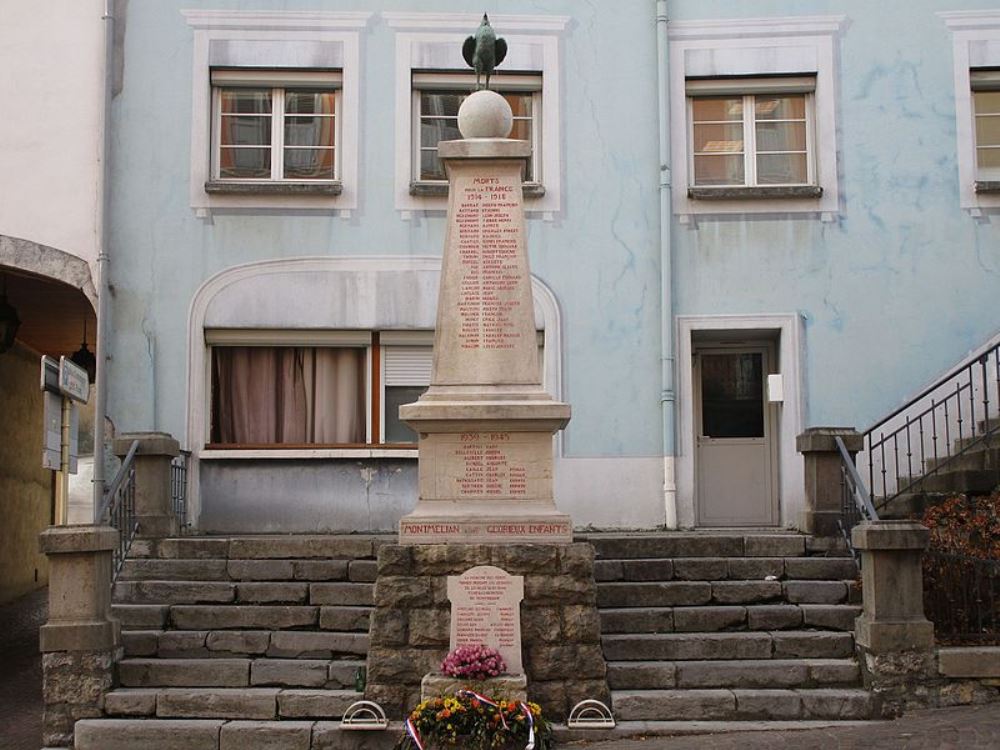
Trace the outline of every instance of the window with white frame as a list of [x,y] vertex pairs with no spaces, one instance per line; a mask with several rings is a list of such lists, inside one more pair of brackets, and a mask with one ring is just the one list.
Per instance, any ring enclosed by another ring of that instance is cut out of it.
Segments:
[[[761,188],[768,197],[782,194],[784,188],[814,188],[817,196],[813,117],[815,77],[775,78],[758,79],[690,79],[685,83],[688,97],[689,189],[690,197],[709,198],[720,188]],[[814,191],[792,190],[789,195],[800,197]],[[728,190],[725,197],[738,197],[740,192]]]
[[[459,108],[466,97],[475,90],[475,76],[462,73],[431,73],[413,72],[412,77],[412,167],[411,194],[420,195],[443,194],[447,189],[447,179],[442,162],[436,154],[439,141],[461,139],[457,121]],[[492,79],[492,88],[502,95],[511,107],[513,118],[513,127],[509,138],[530,141],[532,145],[532,158],[527,166],[524,179],[526,195],[540,194],[542,179],[541,119],[542,111],[542,77],[538,75],[506,75],[497,73]]]
[[238,185],[307,186],[329,193],[339,192],[340,180],[338,152],[341,73],[313,71],[272,73],[250,70],[213,70],[211,74],[213,106],[212,151],[212,173],[205,190],[226,190]]
[[981,193],[992,189],[1000,190],[1000,70],[974,70],[969,73],[972,92],[976,158],[976,174],[977,188]]

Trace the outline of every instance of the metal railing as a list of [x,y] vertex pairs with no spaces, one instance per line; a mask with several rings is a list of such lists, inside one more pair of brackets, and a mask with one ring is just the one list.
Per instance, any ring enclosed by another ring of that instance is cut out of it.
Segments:
[[170,485],[171,507],[177,520],[178,532],[182,534],[186,533],[188,529],[187,516],[187,487],[189,451],[183,451],[171,462],[170,479]]
[[924,552],[923,565],[925,614],[934,625],[936,638],[946,643],[969,642],[987,642],[1000,643],[1000,560],[983,559],[944,551],[932,548]]
[[955,369],[863,433],[863,448],[858,457],[858,466],[867,469],[869,498],[876,509],[882,509],[902,494],[919,490],[925,480],[947,468],[957,468],[959,460],[973,449],[983,445],[1000,447],[1000,408],[1000,342]]
[[862,521],[878,521],[879,517],[872,503],[867,489],[841,437],[835,435],[834,439],[840,455],[841,487],[841,516],[837,523],[848,547],[857,559],[851,540],[851,530]]
[[136,475],[134,461],[140,444],[136,439],[131,445],[114,479],[108,487],[105,493],[100,516],[102,522],[115,528],[119,533],[118,545],[112,553],[112,586],[119,575],[125,559],[138,530],[138,523],[135,516],[135,497]]

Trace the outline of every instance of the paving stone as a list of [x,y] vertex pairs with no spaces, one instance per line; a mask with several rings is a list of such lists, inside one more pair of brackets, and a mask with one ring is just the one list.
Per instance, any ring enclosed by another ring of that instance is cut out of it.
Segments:
[[256,659],[251,663],[250,682],[251,686],[308,687],[322,687],[326,685],[328,678],[329,660],[288,659]]
[[748,557],[746,558],[732,558],[728,560],[729,578],[733,580],[763,580],[768,576],[773,576],[779,579],[784,576],[784,558]]
[[606,634],[623,633],[664,633],[673,631],[673,608],[626,608],[624,609],[600,609],[601,632]]
[[245,603],[272,604],[278,603],[301,604],[306,603],[309,593],[307,583],[267,582],[243,583],[237,584],[236,598],[238,602]]
[[762,602],[778,599],[782,594],[782,583],[777,581],[714,581],[711,585],[713,601],[723,604],[732,604]]
[[681,558],[673,561],[674,577],[678,580],[689,580],[712,581],[722,580],[728,578],[728,561],[724,558]]
[[803,620],[802,610],[798,606],[790,605],[759,605],[747,607],[748,621],[749,630],[775,630],[801,627]]
[[846,658],[852,656],[854,649],[853,637],[851,633],[802,631],[776,631],[771,633],[774,644],[774,658]]
[[149,656],[153,656],[157,653],[158,641],[158,637],[162,631],[156,630],[133,630],[129,631],[122,631],[121,636],[125,655],[133,657]]
[[341,690],[283,690],[278,696],[278,707],[279,715],[283,718],[340,718],[346,709],[359,698],[357,694],[351,691]]
[[219,736],[223,720],[183,721],[153,721],[145,719],[85,719],[77,722],[74,728],[75,740],[75,750],[190,750],[216,750],[219,746]]
[[209,655],[206,646],[206,639],[209,631],[164,631],[159,638],[157,655],[162,658],[176,658],[195,657]]
[[132,580],[155,580],[164,581],[168,580],[189,581],[224,581],[228,579],[225,559],[215,559],[192,560],[184,559],[130,559],[125,560],[119,576],[119,581]]
[[115,597],[117,601],[125,601],[135,604],[187,604],[210,603],[229,603],[235,599],[235,586],[227,582],[147,581],[119,581],[115,586]]
[[612,583],[602,584],[597,591],[598,603],[600,607],[654,607],[707,604],[711,599],[712,591],[711,583],[703,582],[662,582],[658,583]]
[[805,626],[847,631],[853,631],[855,619],[862,613],[862,607],[854,605],[838,605],[800,604],[803,615],[803,622]]
[[786,535],[770,535],[748,536],[745,540],[745,557],[792,557],[804,555],[805,549],[805,536],[788,534]]
[[374,586],[370,583],[310,583],[309,588],[309,600],[311,604],[328,605],[338,605],[342,606],[349,605],[370,606],[374,604]]
[[670,660],[693,659],[766,659],[771,657],[772,647],[771,635],[767,633],[734,632],[730,633],[678,633],[654,635],[614,635],[601,637],[605,655],[608,660],[640,660],[661,659]]
[[613,691],[613,699],[616,718],[620,721],[656,720],[668,715],[674,721],[717,719],[731,718],[736,710],[734,694],[728,690],[649,690],[647,691]]
[[206,641],[206,647],[209,652],[236,654],[257,655],[264,654],[270,642],[271,631],[212,631],[207,634]]
[[860,689],[814,689],[800,691],[804,718],[843,719],[864,719],[871,718],[872,713],[871,696],[867,691]]
[[245,628],[250,629],[271,629],[275,630],[313,626],[318,622],[318,606],[272,606],[232,605],[224,607],[189,605],[176,605],[170,609],[170,620],[175,628],[184,629],[215,630]]
[[635,662],[609,662],[607,669],[607,678],[609,687],[614,690],[670,689],[676,687],[676,667],[674,662],[666,661],[637,661]]
[[374,560],[351,560],[348,569],[348,579],[353,582],[374,582],[377,577],[377,562]]
[[701,607],[676,607],[673,611],[674,631],[679,632],[704,632],[719,631],[741,627],[745,625],[747,617],[747,608],[740,606],[705,606]]
[[122,685],[128,687],[151,687],[166,686],[189,687],[237,687],[249,685],[249,659],[124,659],[118,664],[119,678]]
[[646,560],[629,560],[621,561],[622,579],[626,581],[670,581],[674,576],[674,562],[669,559],[648,559]]
[[810,603],[833,604],[845,601],[847,590],[845,583],[840,581],[800,581],[790,580],[783,583],[784,596],[790,603]]
[[359,660],[337,660],[339,661],[328,661],[328,687],[335,689],[354,689],[356,685],[358,669],[364,669],[366,665],[365,661]]
[[289,535],[287,536],[268,536],[237,538],[232,539],[229,548],[229,556],[233,558],[258,559],[333,558],[348,559],[373,557],[374,551],[372,539],[364,536],[304,535]]
[[170,606],[155,604],[156,605],[112,604],[112,615],[120,621],[123,629],[132,630],[159,630],[165,627]]
[[366,633],[314,632],[283,631],[273,633],[267,653],[271,657],[300,658],[330,658],[342,654],[366,654],[370,640]]
[[736,704],[736,712],[739,719],[770,720],[790,720],[798,718],[802,712],[802,703],[800,695],[796,691],[775,689],[763,690],[753,690],[735,689],[734,693]]
[[349,560],[292,560],[293,572],[292,576],[295,580],[310,581],[344,581],[348,579]]
[[293,579],[294,561],[286,560],[229,560],[227,570],[229,577],[236,581],[287,581]]
[[682,688],[776,688],[802,686],[808,684],[809,672],[807,665],[803,661],[769,659],[759,660],[676,661],[676,686]]
[[320,608],[319,623],[320,628],[327,630],[368,632],[370,623],[372,608],[368,607],[349,607],[325,606]]
[[310,750],[313,726],[313,722],[303,722],[285,721],[279,722],[257,721],[231,721],[223,726],[220,737],[220,750],[306,750]]
[[111,716],[150,716],[155,715],[157,690],[145,688],[120,688],[107,693],[104,698],[104,712]]
[[174,688],[160,691],[157,700],[157,716],[161,718],[217,718],[240,719],[273,719],[276,715],[276,699],[279,692],[277,688],[208,689],[204,688],[196,689]]
[[786,576],[790,579],[805,580],[851,580],[857,577],[858,569],[852,558],[831,558],[813,557],[811,558],[790,558],[785,561]]

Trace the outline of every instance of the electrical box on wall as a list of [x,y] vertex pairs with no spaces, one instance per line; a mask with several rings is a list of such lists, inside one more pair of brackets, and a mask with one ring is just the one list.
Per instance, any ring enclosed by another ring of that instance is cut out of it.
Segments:
[[768,401],[774,403],[780,403],[784,401],[783,392],[783,382],[781,374],[769,374],[767,377],[767,391]]

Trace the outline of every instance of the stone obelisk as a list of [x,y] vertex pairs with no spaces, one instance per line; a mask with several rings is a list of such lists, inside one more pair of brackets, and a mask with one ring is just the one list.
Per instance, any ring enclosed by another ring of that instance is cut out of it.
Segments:
[[570,406],[552,399],[541,384],[530,277],[525,242],[522,181],[531,143],[508,139],[512,122],[510,107],[500,95],[485,89],[469,96],[458,111],[461,140],[439,142],[438,150],[447,170],[450,189],[430,388],[416,403],[400,406],[400,417],[419,434],[419,499],[414,511],[400,521],[400,544],[537,542],[566,543],[573,539],[570,517],[556,509],[553,493],[553,436],[570,418]]

